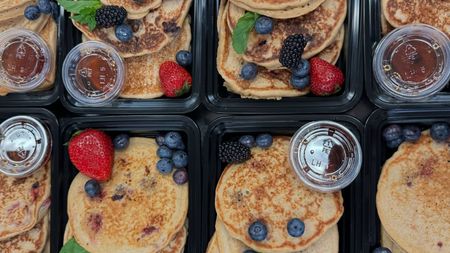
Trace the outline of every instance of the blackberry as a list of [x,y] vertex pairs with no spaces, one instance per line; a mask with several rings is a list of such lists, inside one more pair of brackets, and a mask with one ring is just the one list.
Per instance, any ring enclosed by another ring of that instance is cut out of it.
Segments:
[[303,34],[295,34],[289,36],[284,40],[282,48],[280,52],[279,60],[282,65],[290,69],[294,69],[298,67],[301,61],[301,57],[303,53],[304,49],[308,41]]
[[107,28],[122,24],[125,20],[127,16],[127,12],[125,8],[117,6],[103,6],[97,10],[95,15],[95,19],[98,27],[105,28]]
[[251,153],[250,148],[247,147],[243,145],[237,141],[230,141],[222,143],[219,147],[219,158],[222,162],[229,163],[240,163],[250,159]]

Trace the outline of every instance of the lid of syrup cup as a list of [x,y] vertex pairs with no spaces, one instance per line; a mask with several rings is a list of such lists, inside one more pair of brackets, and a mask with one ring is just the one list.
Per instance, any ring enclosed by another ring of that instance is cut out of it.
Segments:
[[359,142],[355,136],[349,129],[342,125],[331,121],[317,121],[306,124],[297,131],[291,139],[289,159],[292,167],[302,182],[308,187],[321,192],[332,192],[337,191],[349,185],[358,175],[362,165],[362,150]]

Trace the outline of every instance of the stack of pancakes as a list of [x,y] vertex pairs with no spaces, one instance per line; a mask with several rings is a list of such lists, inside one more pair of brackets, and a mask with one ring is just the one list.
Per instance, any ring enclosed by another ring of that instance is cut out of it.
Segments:
[[[283,41],[291,34],[302,34],[310,39],[301,58],[307,59],[317,56],[333,64],[337,63],[344,41],[345,34],[343,25],[346,15],[347,4],[346,0],[285,0],[276,1],[272,0],[222,0],[218,17],[219,42],[217,56],[217,69],[225,81],[225,86],[229,91],[240,95],[244,98],[265,99],[280,99],[284,97],[294,97],[309,94],[309,89],[297,90],[290,85],[290,71],[284,68],[279,61],[279,56]],[[254,30],[250,32],[246,51],[241,55],[235,52],[232,45],[232,35],[240,18],[244,15],[246,11],[250,11],[273,18],[274,24],[273,31],[269,34],[265,35],[257,34]],[[259,68],[257,77],[252,80],[245,80],[240,77],[240,70],[245,62],[251,62],[257,64]]]
[[449,141],[438,143],[431,138],[429,131],[425,131],[416,143],[403,143],[398,150],[385,164],[379,179],[376,200],[378,213],[383,226],[382,237],[382,244],[387,247],[392,247],[393,253],[417,253],[421,252],[434,253],[450,252],[450,190],[449,186],[450,174],[450,158]]
[[[46,42],[52,55],[52,65],[45,81],[35,90],[38,91],[46,90],[53,87],[55,79],[56,71],[57,37],[57,25],[51,15],[41,15],[37,20],[31,21],[24,17],[24,11],[27,6],[34,5],[36,4],[37,0],[0,0],[0,33],[12,28],[21,28],[30,30],[40,35],[42,39]],[[0,96],[4,96],[11,92],[11,91],[4,87],[0,87]]]
[[170,60],[174,61],[178,51],[183,50],[190,50],[191,36],[191,31],[190,18],[188,15],[192,0],[147,0],[139,1],[117,0],[102,0],[102,3],[109,5],[116,5],[124,7],[128,11],[127,22],[133,29],[133,38],[128,42],[121,42],[115,37],[114,27],[110,28],[96,28],[91,32],[86,25],[82,25],[73,20],[74,25],[82,32],[86,40],[95,40],[104,42],[112,45],[117,49],[121,56],[125,58],[126,70],[126,80],[122,91],[120,97],[124,98],[143,99],[157,98],[163,96],[161,85],[159,78],[159,66],[164,62]]
[[0,207],[0,252],[5,253],[13,253],[34,252],[38,253],[45,252],[49,252],[49,220],[50,192],[51,184],[50,180],[51,172],[51,167],[50,162],[29,176],[24,178],[13,178],[0,174],[0,196],[2,196]]
[[381,0],[381,7],[382,11],[381,15],[382,31],[385,34],[398,27],[409,24],[422,23],[433,26],[445,33],[450,37],[450,1],[446,0]]
[[78,244],[91,253],[117,252],[178,253],[183,252],[187,236],[188,184],[178,185],[172,180],[172,175],[163,175],[155,168],[158,158],[156,154],[158,147],[155,140],[150,138],[131,138],[127,149],[115,152],[114,163],[111,177],[108,181],[101,183],[102,192],[99,197],[90,198],[84,190],[84,185],[90,178],[79,173],[72,182],[68,195],[68,221],[65,233],[65,241],[74,238]]
[[[226,167],[217,185],[216,192],[215,206],[217,214],[216,231],[211,239],[207,252],[234,253],[242,253],[246,250],[252,249],[258,252],[280,252],[337,253],[339,249],[339,238],[337,223],[343,213],[343,200],[340,192],[332,193],[321,193],[310,190],[303,185],[289,165],[288,157],[290,138],[286,137],[274,137],[273,145],[269,149],[253,148],[251,159],[241,164],[233,164]],[[261,241],[252,240],[248,232],[249,225],[256,221],[263,221],[267,228],[268,233],[266,238]],[[303,221],[305,225],[305,233],[299,237],[290,236],[287,230],[287,224],[292,218],[297,218]]]

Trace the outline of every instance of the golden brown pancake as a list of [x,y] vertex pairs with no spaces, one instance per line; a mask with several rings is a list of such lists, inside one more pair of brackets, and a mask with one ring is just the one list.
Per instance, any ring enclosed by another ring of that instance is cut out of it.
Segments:
[[381,245],[391,250],[392,253],[408,253],[402,249],[401,248],[387,233],[383,227],[381,229]]
[[207,248],[206,253],[220,253],[218,247],[217,243],[216,234],[213,234],[213,236],[211,238]]
[[287,7],[275,10],[273,9],[255,8],[248,5],[241,0],[231,0],[232,3],[248,11],[251,11],[256,13],[274,18],[281,19],[286,19],[293,18],[308,14],[308,13],[313,11],[321,5],[325,0],[309,0],[306,4],[301,4],[295,7]]
[[49,232],[49,225],[48,214],[45,217],[30,230],[4,241],[0,241],[0,252],[5,253],[27,253],[42,252],[47,244],[47,240]]

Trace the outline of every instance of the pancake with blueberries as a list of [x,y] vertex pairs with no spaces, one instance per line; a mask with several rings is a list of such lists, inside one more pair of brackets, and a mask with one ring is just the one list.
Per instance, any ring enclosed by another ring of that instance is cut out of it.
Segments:
[[263,8],[259,2],[257,7],[244,0],[231,0],[235,5],[240,7],[248,11],[254,12],[263,15],[274,18],[282,19],[286,19],[293,18],[308,14],[313,11],[321,5],[325,0],[299,0],[295,1],[295,6],[284,7],[287,5],[280,5],[280,1],[291,1],[289,0],[277,0],[276,9],[270,8]]
[[425,131],[417,142],[413,143],[404,142],[395,153],[384,165],[379,179],[376,199],[378,214],[382,224],[388,235],[403,249],[407,252],[422,252],[433,253],[450,252],[450,189],[448,185],[450,178],[450,155],[448,141],[438,142],[432,139],[429,131]]
[[44,218],[31,229],[23,233],[9,239],[0,242],[0,252],[5,253],[14,253],[37,252],[43,252],[47,244],[47,240],[49,232],[49,225],[48,214]]
[[183,230],[188,210],[188,184],[178,185],[173,181],[173,172],[164,175],[157,170],[156,165],[158,161],[157,152],[158,146],[153,138],[130,138],[128,147],[124,150],[116,150],[114,156],[114,164],[111,177],[108,181],[100,183],[101,195],[91,198],[83,188],[89,178],[80,173],[75,178],[70,187],[68,195],[68,207],[69,225],[75,239],[81,246],[91,253],[102,252],[116,253],[123,252],[133,253],[138,252],[156,252],[166,248],[179,231]]
[[146,16],[149,12],[149,11],[160,7],[162,3],[162,0],[101,0],[101,2],[105,5],[113,5],[120,6],[126,9],[128,14],[126,18],[133,19],[140,19]]
[[215,205],[218,217],[223,223],[230,236],[238,240],[258,252],[289,252],[305,250],[318,240],[330,229],[336,224],[342,215],[344,210],[341,192],[329,193],[321,193],[307,188],[299,179],[290,165],[288,156],[290,143],[290,137],[274,137],[272,146],[266,149],[252,148],[250,159],[240,164],[231,164],[226,167],[217,185]]

